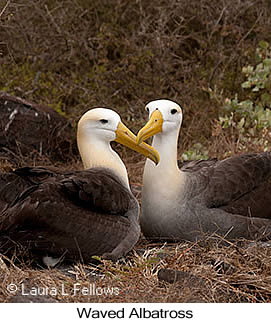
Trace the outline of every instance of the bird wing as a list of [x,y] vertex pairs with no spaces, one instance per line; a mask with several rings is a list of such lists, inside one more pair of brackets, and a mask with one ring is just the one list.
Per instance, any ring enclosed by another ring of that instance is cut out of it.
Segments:
[[179,167],[181,171],[188,172],[194,172],[199,171],[203,168],[210,167],[214,165],[217,161],[216,157],[211,159],[205,160],[200,160],[182,161],[178,160],[178,167]]
[[57,169],[53,167],[44,167],[39,166],[35,167],[24,167],[16,169],[15,169],[13,173],[25,181],[28,185],[32,185],[41,183],[46,181],[54,177],[59,179],[64,178],[62,177],[66,175],[73,174],[70,172],[66,172],[60,171]]
[[71,256],[78,255],[86,257],[94,255],[101,255],[116,248],[127,235],[131,229],[131,222],[127,215],[134,208],[134,214],[135,218],[138,212],[137,205],[133,196],[111,172],[105,169],[96,168],[62,175],[61,177],[53,176],[45,181],[31,186],[25,190],[0,215],[0,226],[1,230],[17,231],[16,227],[24,228],[33,233],[33,241],[35,241],[35,248],[39,249],[38,237],[42,237],[44,249],[44,241],[49,241],[52,251],[57,251],[66,249]]
[[9,205],[15,202],[18,197],[24,191],[29,188],[33,185],[39,184],[51,179],[54,177],[59,179],[63,178],[64,174],[52,168],[38,167],[24,167],[16,169],[12,172],[6,173],[7,172],[0,173],[0,212],[6,208]]
[[237,214],[254,216],[255,217],[271,217],[271,213],[269,207],[264,209],[264,205],[269,201],[271,194],[271,183],[270,179],[271,171],[271,154],[267,151],[266,153],[254,154],[246,154],[229,158],[222,161],[218,161],[209,168],[208,175],[208,185],[205,191],[204,197],[207,205],[210,208],[221,208],[228,212]]

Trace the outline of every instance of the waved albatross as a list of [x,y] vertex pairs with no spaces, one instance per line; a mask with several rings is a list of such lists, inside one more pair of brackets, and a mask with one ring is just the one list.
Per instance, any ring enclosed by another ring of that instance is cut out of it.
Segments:
[[[116,141],[152,159],[157,164],[159,160],[159,155],[151,146],[144,144],[137,146],[135,135],[122,123],[118,114],[111,110],[103,108],[97,108],[88,111],[79,119],[77,134],[77,143],[85,170],[68,172],[54,171],[48,168],[38,167],[27,167],[18,169],[11,173],[5,173],[0,175],[0,206],[2,210],[0,214],[0,230],[2,238],[5,234],[11,239],[27,247],[34,252],[44,256],[61,256],[65,253],[65,259],[89,261],[93,255],[102,256],[106,259],[115,260],[130,251],[137,241],[140,234],[140,229],[138,221],[139,211],[138,203],[130,190],[126,168],[119,156],[110,146],[110,141]],[[6,247],[2,245],[2,249]]]
[[182,108],[174,102],[167,100],[155,100],[146,105],[146,109],[149,113],[149,120],[137,135],[137,142],[140,143],[154,135],[152,145],[158,152],[161,160],[157,166],[147,160],[144,168],[141,213],[140,221],[143,234],[147,237],[154,239],[179,240],[187,240],[194,241],[202,237],[202,233],[215,233],[225,236],[229,239],[240,238],[247,238],[252,239],[270,237],[271,221],[271,211],[270,207],[271,193],[271,152],[245,154],[228,158],[220,161],[214,159],[188,162],[179,168],[177,162],[177,143],[182,120]]

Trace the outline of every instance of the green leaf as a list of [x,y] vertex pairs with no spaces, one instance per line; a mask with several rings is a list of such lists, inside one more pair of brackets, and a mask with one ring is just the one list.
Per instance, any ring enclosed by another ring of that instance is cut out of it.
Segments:
[[264,66],[269,67],[271,67],[271,58],[267,58],[263,60],[263,62]]
[[259,92],[260,88],[257,86],[256,86],[251,90],[254,92]]
[[241,119],[238,123],[238,127],[237,125],[238,129],[242,129],[245,123],[245,118],[244,117],[242,118]]
[[267,93],[263,93],[262,95],[261,93],[261,100],[264,104],[265,105],[270,104],[271,102],[271,95]]
[[245,81],[247,82],[243,82],[241,86],[243,87],[241,88],[251,88],[251,82],[249,81]]
[[263,49],[268,49],[269,45],[269,43],[265,41],[263,41],[263,40],[259,42],[259,47]]

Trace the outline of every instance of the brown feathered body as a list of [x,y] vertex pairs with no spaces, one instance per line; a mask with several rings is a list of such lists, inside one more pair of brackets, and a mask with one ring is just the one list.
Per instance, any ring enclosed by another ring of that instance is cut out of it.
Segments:
[[99,167],[81,171],[61,172],[41,167],[15,169],[14,173],[3,173],[0,177],[0,226],[2,245],[2,249],[7,249],[10,240],[20,244],[39,254],[59,257],[65,255],[65,259],[74,259],[84,261],[89,261],[93,255],[101,256],[114,260],[126,254],[134,245],[139,238],[140,230],[138,222],[139,210],[138,203],[128,188],[124,186],[116,175],[111,170]]

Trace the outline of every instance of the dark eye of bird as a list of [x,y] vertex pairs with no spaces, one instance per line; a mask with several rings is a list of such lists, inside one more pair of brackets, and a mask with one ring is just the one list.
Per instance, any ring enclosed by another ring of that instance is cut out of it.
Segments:
[[177,113],[177,110],[176,109],[172,109],[171,112],[171,114],[173,114]]
[[108,122],[108,120],[104,119],[100,119],[102,120],[98,120],[103,124],[109,123]]
[[149,112],[149,108],[147,106],[146,111]]

